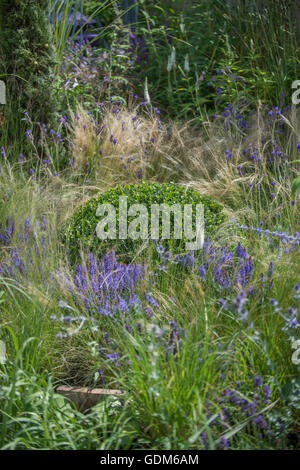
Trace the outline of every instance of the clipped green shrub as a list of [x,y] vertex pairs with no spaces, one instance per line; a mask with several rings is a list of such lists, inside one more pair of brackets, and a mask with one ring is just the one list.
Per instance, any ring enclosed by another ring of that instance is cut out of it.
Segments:
[[[212,235],[216,229],[225,220],[225,215],[220,205],[208,196],[203,196],[193,190],[181,187],[172,183],[144,183],[117,187],[89,200],[86,204],[78,208],[64,226],[62,232],[62,239],[68,250],[71,260],[78,259],[81,247],[85,251],[98,252],[102,253],[108,249],[114,249],[116,253],[132,255],[140,248],[144,240],[140,239],[135,240],[128,238],[123,240],[118,238],[119,230],[119,196],[126,196],[128,210],[134,204],[143,204],[148,210],[148,228],[149,238],[151,238],[151,204],[180,205],[183,214],[184,204],[192,204],[193,228],[195,230],[196,214],[196,205],[202,203],[204,207],[205,231],[205,237]],[[98,222],[104,218],[95,214],[100,204],[110,204],[116,209],[116,227],[117,239],[101,240],[97,237],[96,230]],[[174,218],[171,212],[170,223],[170,240],[161,240],[162,223],[161,216],[159,226],[160,234],[159,239],[162,244],[173,253],[183,250],[187,239],[174,239]],[[128,225],[137,217],[127,217]]]

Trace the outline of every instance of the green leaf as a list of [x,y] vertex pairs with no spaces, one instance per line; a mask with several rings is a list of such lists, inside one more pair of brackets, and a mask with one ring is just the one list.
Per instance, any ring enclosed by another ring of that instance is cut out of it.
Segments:
[[6,360],[7,360],[6,355],[6,347],[5,343],[1,340],[0,341],[0,364],[5,364]]
[[300,175],[293,181],[292,186],[292,196],[294,196],[297,190],[300,194]]

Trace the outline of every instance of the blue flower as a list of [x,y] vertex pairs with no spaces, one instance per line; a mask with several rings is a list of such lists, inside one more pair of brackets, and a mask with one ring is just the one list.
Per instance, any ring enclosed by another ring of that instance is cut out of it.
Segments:
[[228,439],[224,437],[221,437],[220,441],[219,442],[219,446],[221,449],[225,449],[229,447],[230,444]]

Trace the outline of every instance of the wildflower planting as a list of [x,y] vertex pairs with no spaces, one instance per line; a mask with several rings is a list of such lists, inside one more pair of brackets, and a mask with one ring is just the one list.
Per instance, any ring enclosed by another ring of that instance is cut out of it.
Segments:
[[[281,2],[275,19],[273,2],[233,0],[226,2],[199,2],[199,6],[189,6],[189,2],[133,2],[134,9],[126,2],[42,1],[34,16],[17,10],[19,2],[10,2],[10,20],[0,34],[12,29],[14,18],[28,34],[12,56],[11,44],[15,37],[0,47],[1,80],[6,84],[6,104],[0,104],[0,449],[99,450],[299,450],[300,400],[300,257],[299,166],[300,140],[299,109],[292,101],[291,83],[297,79],[296,55],[299,45],[296,2]],[[100,402],[84,411],[58,392],[61,386],[103,390],[107,393]],[[34,59],[43,45],[40,66],[31,67],[26,58]],[[0,26],[5,22],[3,13],[6,3],[0,1]],[[111,394],[111,390],[123,391],[122,395]],[[41,87],[41,94],[30,94]]]

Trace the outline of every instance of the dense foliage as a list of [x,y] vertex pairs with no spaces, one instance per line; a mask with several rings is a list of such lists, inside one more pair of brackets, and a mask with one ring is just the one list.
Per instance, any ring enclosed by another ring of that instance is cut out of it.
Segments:
[[[179,203],[183,215],[184,204],[191,204],[195,231],[196,204],[204,204],[205,232],[207,236],[211,236],[225,217],[220,205],[207,196],[202,196],[195,191],[189,189],[187,190],[177,185],[166,183],[162,184],[145,182],[137,185],[120,186],[92,199],[82,207],[77,210],[65,229],[63,237],[68,246],[72,257],[78,257],[80,251],[80,247],[96,252],[113,246],[117,252],[131,254],[138,250],[144,240],[119,240],[116,247],[116,240],[109,242],[109,240],[102,245],[96,234],[96,226],[100,219],[96,216],[97,208],[102,204],[110,204],[116,209],[117,233],[119,233],[119,201],[121,196],[127,196],[128,211],[132,204],[141,204],[147,209],[149,216],[149,234],[151,231],[151,205],[156,204],[160,205],[165,204],[172,206]],[[166,241],[169,248],[174,248],[174,215],[171,214],[170,218],[171,222],[170,227],[171,239]],[[181,246],[181,251],[184,246],[182,241],[177,240],[177,251]],[[161,239],[162,221],[160,217],[160,237]],[[129,224],[135,217],[128,217]]]
[[1,0],[0,5],[0,22],[1,26],[0,35],[0,59],[1,69],[7,86],[8,102],[24,112],[29,112],[36,121],[45,122],[51,120],[56,108],[53,91],[55,56],[55,50],[53,46],[53,36],[48,18],[48,12],[49,4],[48,0],[35,1],[31,0]]

